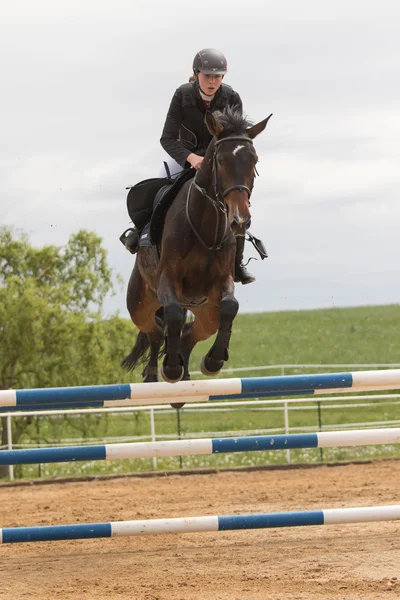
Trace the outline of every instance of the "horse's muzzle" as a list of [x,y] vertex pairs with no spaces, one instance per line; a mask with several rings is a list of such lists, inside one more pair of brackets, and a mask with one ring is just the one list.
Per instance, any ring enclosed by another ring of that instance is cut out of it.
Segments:
[[241,216],[237,214],[235,214],[233,218],[232,225],[232,227],[244,228],[246,229],[250,226],[251,220],[251,216]]

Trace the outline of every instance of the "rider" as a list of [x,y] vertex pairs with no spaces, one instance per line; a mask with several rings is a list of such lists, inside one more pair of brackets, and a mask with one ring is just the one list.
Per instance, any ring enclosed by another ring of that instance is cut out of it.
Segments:
[[[193,74],[188,83],[181,85],[176,91],[172,99],[167,115],[160,141],[163,148],[168,155],[157,177],[173,179],[186,168],[192,167],[197,170],[200,166],[212,137],[207,127],[204,119],[206,111],[222,111],[227,107],[236,107],[242,110],[242,102],[240,96],[228,85],[222,83],[223,78],[227,71],[227,62],[225,56],[216,49],[203,49],[198,52],[194,58],[193,65]],[[248,272],[242,261],[244,250],[245,238],[241,236],[236,238],[237,246],[235,264],[235,280],[245,284],[255,281],[255,277]],[[135,254],[137,249],[139,236],[137,230],[133,228],[126,238],[125,243],[128,250]]]

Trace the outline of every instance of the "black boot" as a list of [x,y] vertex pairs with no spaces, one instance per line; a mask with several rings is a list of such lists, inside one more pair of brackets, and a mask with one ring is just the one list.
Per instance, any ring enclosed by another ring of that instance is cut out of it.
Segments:
[[136,253],[138,249],[140,235],[138,230],[135,226],[135,228],[130,228],[124,231],[122,235],[120,236],[120,240],[128,251],[132,254]]
[[235,270],[235,274],[234,281],[242,283],[243,285],[254,282],[256,279],[253,275],[248,272],[246,268],[242,263],[244,250],[245,240],[244,236],[237,236],[236,239],[236,247]]

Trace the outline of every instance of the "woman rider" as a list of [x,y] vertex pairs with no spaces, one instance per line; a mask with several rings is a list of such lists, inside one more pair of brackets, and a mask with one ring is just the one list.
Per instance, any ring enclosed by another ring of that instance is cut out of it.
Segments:
[[[200,166],[212,137],[205,123],[205,111],[222,111],[227,107],[236,107],[242,112],[242,102],[240,96],[228,85],[222,83],[223,78],[227,71],[227,62],[225,56],[216,49],[203,49],[196,54],[193,63],[193,74],[188,83],[181,85],[175,92],[169,108],[160,141],[163,148],[168,155],[157,177],[176,178],[182,170],[191,166],[197,170]],[[236,237],[237,247],[235,265],[235,280],[245,284],[255,281],[255,277],[248,272],[242,262],[244,250],[245,237]],[[125,244],[128,249],[134,253],[137,249],[138,235],[134,229],[132,235],[128,235]]]

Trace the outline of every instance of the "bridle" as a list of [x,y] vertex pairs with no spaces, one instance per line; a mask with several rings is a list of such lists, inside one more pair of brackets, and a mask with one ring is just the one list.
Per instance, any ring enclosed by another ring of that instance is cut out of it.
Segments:
[[[189,187],[186,205],[186,216],[192,230],[204,248],[210,251],[215,251],[221,248],[226,239],[228,230],[228,221],[227,214],[228,208],[224,198],[233,190],[245,191],[248,195],[249,200],[253,190],[242,184],[231,186],[221,193],[219,188],[217,164],[217,147],[226,142],[237,141],[243,141],[253,145],[252,139],[247,136],[241,136],[237,135],[220,139],[215,142],[213,155],[210,161],[212,164],[212,169],[213,185],[215,197],[208,195],[206,189],[199,186],[196,181],[196,176]],[[211,202],[217,216],[213,245],[211,247],[206,245],[194,225],[190,217],[189,210],[189,206],[192,187],[195,187],[200,194]],[[224,214],[225,220],[225,227],[220,241],[217,243],[219,223],[220,213]]]
[[[213,168],[212,166],[214,177],[214,190],[217,197],[219,196],[219,188],[218,184],[216,162],[217,164],[217,147],[223,143],[229,141],[243,141],[248,142],[253,145],[252,139],[247,136],[233,136],[225,138],[216,141],[214,146],[215,150],[213,156]],[[231,191],[235,190],[246,191],[249,199],[253,190],[242,184],[238,184],[230,187],[223,192],[222,193],[222,199],[224,199]]]

